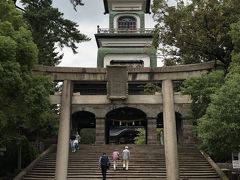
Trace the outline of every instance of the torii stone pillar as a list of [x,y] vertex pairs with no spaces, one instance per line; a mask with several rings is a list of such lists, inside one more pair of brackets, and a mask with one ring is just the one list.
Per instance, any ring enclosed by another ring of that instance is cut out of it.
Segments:
[[175,113],[174,102],[173,85],[171,80],[163,80],[162,83],[163,104],[163,110],[164,130],[164,144],[165,152],[166,170],[167,180],[179,180],[179,176],[178,157],[177,145],[176,126]]
[[71,95],[72,97],[71,90],[71,81],[65,80],[64,79],[63,88],[61,99],[61,112],[59,126],[58,140],[57,147],[56,167],[55,176],[55,180],[67,180],[68,161],[69,149],[70,128],[70,119]]

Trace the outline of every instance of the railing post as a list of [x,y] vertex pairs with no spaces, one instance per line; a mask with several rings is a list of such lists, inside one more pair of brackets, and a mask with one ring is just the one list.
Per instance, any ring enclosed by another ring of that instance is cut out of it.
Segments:
[[97,33],[100,33],[100,27],[101,26],[97,25]]
[[125,28],[121,29],[120,27],[120,29],[116,28],[100,28],[99,24],[98,26],[97,24],[97,33],[101,33],[105,34],[110,33],[108,34],[115,33],[132,33],[147,34],[151,34],[153,33],[153,29],[140,28],[134,29]]

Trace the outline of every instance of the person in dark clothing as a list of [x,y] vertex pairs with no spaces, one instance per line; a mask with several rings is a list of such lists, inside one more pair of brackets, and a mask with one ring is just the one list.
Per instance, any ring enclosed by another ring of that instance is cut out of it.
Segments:
[[107,179],[106,178],[107,170],[108,169],[110,165],[110,161],[108,155],[107,157],[106,153],[102,153],[104,154],[101,156],[100,155],[99,162],[99,168],[101,168],[101,172],[103,177],[103,180]]

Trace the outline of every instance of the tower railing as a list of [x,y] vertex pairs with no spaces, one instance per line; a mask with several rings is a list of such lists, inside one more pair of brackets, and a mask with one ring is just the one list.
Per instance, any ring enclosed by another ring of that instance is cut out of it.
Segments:
[[127,28],[123,29],[113,28],[100,28],[98,25],[97,28],[97,33],[100,34],[127,34],[125,33],[130,34],[136,34],[134,33],[141,34],[153,34],[154,30],[153,28],[143,28],[131,29]]

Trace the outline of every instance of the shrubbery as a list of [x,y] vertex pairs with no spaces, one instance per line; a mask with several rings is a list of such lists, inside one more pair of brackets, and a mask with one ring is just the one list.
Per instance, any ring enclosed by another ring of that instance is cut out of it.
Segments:
[[83,128],[85,129],[81,129],[80,133],[81,139],[81,144],[94,144],[95,142],[95,129],[93,128]]

